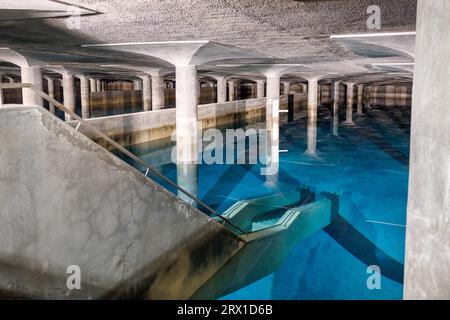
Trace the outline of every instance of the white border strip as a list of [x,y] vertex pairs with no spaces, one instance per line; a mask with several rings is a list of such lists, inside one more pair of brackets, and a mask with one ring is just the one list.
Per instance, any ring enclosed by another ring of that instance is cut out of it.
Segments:
[[372,63],[372,66],[413,66],[416,64],[412,62],[410,63],[391,62],[393,63]]
[[330,37],[331,39],[348,38],[361,38],[380,37],[400,36],[411,36],[416,35],[415,31],[411,32],[401,32],[383,33],[379,33],[359,34],[337,35],[331,35]]
[[407,228],[406,227],[405,225],[391,223],[380,221],[371,220],[367,220],[365,221],[369,223],[380,224],[392,226]]
[[151,42],[140,42],[120,43],[115,43],[95,44],[89,44],[81,45],[81,47],[98,47],[119,46],[124,46],[145,45],[154,45],[175,44],[205,44],[209,43],[209,40],[195,40],[193,41],[171,41]]

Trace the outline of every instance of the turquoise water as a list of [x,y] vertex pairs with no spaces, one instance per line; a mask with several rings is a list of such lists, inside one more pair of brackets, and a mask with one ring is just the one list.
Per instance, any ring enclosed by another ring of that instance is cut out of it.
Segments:
[[[283,252],[283,259],[274,268],[236,290],[227,293],[222,299],[402,299],[402,290],[408,175],[410,111],[404,108],[374,109],[367,112],[365,117],[355,117],[356,127],[339,126],[339,136],[332,134],[332,122],[328,109],[322,108],[319,114],[317,152],[315,157],[305,154],[306,144],[306,118],[280,127],[280,148],[289,151],[280,155],[280,167],[278,181],[273,184],[266,184],[266,177],[260,175],[260,165],[198,165],[198,197],[217,211],[222,213],[236,201],[255,198],[270,194],[287,193],[304,184],[314,189],[338,193],[340,205],[338,217],[328,226],[306,239],[292,244],[287,252]],[[164,175],[176,182],[176,166],[167,162],[170,147],[149,143],[128,148],[133,152],[159,168]],[[378,265],[381,270],[381,290],[369,290],[367,286],[367,268],[371,265]]]

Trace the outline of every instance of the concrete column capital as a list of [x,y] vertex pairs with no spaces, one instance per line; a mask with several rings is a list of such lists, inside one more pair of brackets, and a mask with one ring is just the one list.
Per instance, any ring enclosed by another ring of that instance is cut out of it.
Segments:
[[226,80],[229,76],[223,75],[207,75],[210,77],[216,80],[217,81],[222,81]]
[[309,82],[311,81],[315,82],[319,82],[321,80],[325,77],[327,76],[323,75],[315,75],[313,76],[303,76],[303,78]]
[[87,75],[83,74],[75,74],[73,75],[79,79],[88,79],[89,77]]
[[138,76],[141,80],[149,80],[151,79],[151,75],[147,74],[143,74]]

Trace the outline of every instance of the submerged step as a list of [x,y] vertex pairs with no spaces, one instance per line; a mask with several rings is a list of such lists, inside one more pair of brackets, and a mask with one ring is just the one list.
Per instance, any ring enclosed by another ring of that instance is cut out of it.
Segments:
[[293,246],[319,232],[332,223],[339,213],[339,197],[334,194],[323,192],[319,196],[317,201],[311,202],[285,211],[281,218],[261,219],[257,222],[252,224],[256,229],[240,236],[247,241],[247,245],[243,248],[228,262],[191,297],[195,299],[201,299],[218,298],[237,290],[264,277],[278,269],[283,262]]

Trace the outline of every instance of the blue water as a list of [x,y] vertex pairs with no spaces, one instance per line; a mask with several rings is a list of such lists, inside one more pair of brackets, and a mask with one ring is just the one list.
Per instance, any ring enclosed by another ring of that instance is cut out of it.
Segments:
[[[198,165],[198,197],[219,212],[223,212],[238,200],[255,198],[263,195],[291,191],[305,184],[315,189],[338,193],[340,202],[339,217],[332,224],[305,240],[293,244],[283,261],[273,272],[248,285],[221,298],[224,299],[402,299],[402,290],[408,175],[410,110],[391,108],[368,111],[366,117],[355,117],[356,127],[339,126],[339,136],[332,135],[330,115],[328,109],[322,109],[319,115],[317,153],[316,158],[306,154],[306,118],[280,127],[280,149],[287,149],[288,153],[281,153],[278,182],[273,185],[265,183],[267,178],[260,175],[260,165]],[[371,265],[378,265],[381,270],[381,289],[369,290],[367,286],[367,268]],[[161,147],[146,143],[128,148],[152,164],[153,153]],[[159,163],[158,166],[163,174],[176,182],[176,166],[170,163],[164,164]]]

